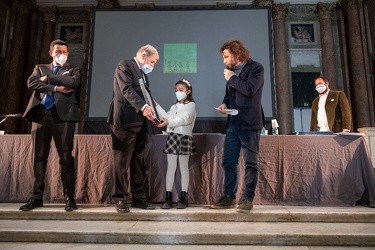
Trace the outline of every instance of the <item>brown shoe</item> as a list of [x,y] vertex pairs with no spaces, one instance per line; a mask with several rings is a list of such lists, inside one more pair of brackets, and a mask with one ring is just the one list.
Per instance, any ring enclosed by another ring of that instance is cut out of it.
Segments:
[[241,200],[240,200],[239,204],[236,210],[237,212],[242,213],[249,213],[252,208],[253,208],[253,204],[252,202],[248,200],[243,199]]
[[224,195],[218,202],[211,205],[211,208],[216,209],[225,209],[234,208],[235,206],[235,201],[234,197],[232,197],[228,195]]

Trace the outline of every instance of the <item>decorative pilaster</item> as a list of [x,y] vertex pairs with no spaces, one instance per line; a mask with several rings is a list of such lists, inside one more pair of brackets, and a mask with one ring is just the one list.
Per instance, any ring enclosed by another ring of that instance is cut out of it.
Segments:
[[333,37],[334,37],[332,25],[332,21],[333,11],[336,4],[328,3],[323,3],[319,2],[315,11],[319,18],[320,24],[320,33],[322,49],[322,67],[323,75],[329,79],[330,84],[330,88],[334,90],[338,90],[338,81],[336,61],[334,42]]
[[343,81],[343,86],[348,98],[350,104],[351,102],[352,104],[352,99],[351,95],[350,86],[349,81],[350,83],[348,59],[347,61],[348,55],[348,47],[346,39],[346,28],[344,10],[344,5],[343,0],[341,0],[337,2],[337,10],[336,8],[337,18],[338,33],[340,44],[340,48],[341,66]]
[[348,55],[347,59],[349,68],[350,86],[353,101],[352,106],[353,121],[354,129],[371,126],[371,119],[369,98],[367,85],[366,83],[367,79],[366,74],[366,65],[364,55],[364,50],[362,38],[362,34],[363,30],[361,26],[359,10],[359,6],[360,2],[356,0],[342,0],[339,7],[343,8],[346,14],[346,29],[348,33],[347,37]]
[[275,75],[276,99],[276,106],[278,125],[279,123],[279,134],[288,134],[292,132],[292,109],[291,86],[291,82],[289,76],[289,71],[288,67],[289,63],[287,51],[288,51],[286,37],[286,30],[285,23],[289,10],[289,3],[285,4],[274,4],[272,10],[274,39],[274,43]]
[[49,47],[50,43],[54,40],[55,27],[55,23],[57,18],[58,12],[56,6],[49,6],[47,7],[41,7],[40,10],[43,14],[43,30],[42,37],[40,54],[39,63],[48,63],[52,62],[52,60],[48,52],[49,52]]
[[[2,111],[6,114],[22,113],[26,106],[23,105],[23,100],[28,97],[25,96],[26,81],[27,79],[26,75],[31,73],[27,67],[28,50],[30,45],[29,42],[31,13],[35,8],[34,4],[32,0],[17,0],[13,2],[12,11],[16,17],[13,22],[11,41],[8,58],[8,62],[4,87],[6,89],[4,97],[4,107],[2,107]],[[1,125],[3,126],[2,130],[9,134],[20,133],[24,124],[21,118],[11,118]]]

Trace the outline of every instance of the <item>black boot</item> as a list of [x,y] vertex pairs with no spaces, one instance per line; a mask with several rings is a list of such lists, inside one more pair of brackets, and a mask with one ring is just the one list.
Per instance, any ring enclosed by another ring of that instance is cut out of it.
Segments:
[[183,191],[182,191],[180,196],[180,200],[177,203],[177,209],[184,209],[188,206],[187,197],[188,199],[187,194],[187,192]]
[[172,208],[172,196],[173,196],[172,192],[168,191],[166,193],[165,201],[162,205],[161,208],[164,209],[168,209]]

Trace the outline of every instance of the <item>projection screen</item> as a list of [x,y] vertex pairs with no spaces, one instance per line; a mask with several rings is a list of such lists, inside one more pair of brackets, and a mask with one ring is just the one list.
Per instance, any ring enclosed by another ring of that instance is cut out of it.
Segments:
[[116,65],[120,60],[133,58],[140,47],[147,44],[152,44],[158,50],[160,58],[156,64],[153,72],[149,74],[150,88],[155,100],[167,111],[175,101],[174,86],[179,79],[188,79],[193,85],[193,96],[197,105],[197,119],[220,119],[225,117],[213,109],[221,104],[225,93],[225,80],[223,76],[224,65],[222,56],[219,51],[222,44],[229,39],[235,39],[242,40],[250,52],[252,59],[263,64],[265,71],[265,81],[263,92],[262,103],[265,115],[269,119],[275,117],[275,103],[273,77],[273,54],[271,40],[271,27],[270,10],[267,6],[258,8],[243,7],[232,9],[206,8],[168,8],[148,10],[121,9],[117,10],[94,9],[91,39],[90,63],[86,117],[86,121],[98,121],[106,119],[113,92],[113,78]]

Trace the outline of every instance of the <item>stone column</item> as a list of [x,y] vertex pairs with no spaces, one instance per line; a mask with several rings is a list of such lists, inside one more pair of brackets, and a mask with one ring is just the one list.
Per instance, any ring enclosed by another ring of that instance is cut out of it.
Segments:
[[346,30],[345,17],[344,12],[342,6],[343,1],[339,1],[337,7],[337,17],[338,33],[340,46],[341,64],[342,75],[343,83],[343,87],[347,95],[350,105],[352,101],[349,81],[350,83],[349,71],[349,67],[347,58],[348,58],[348,49],[346,38]]
[[289,11],[289,3],[284,4],[277,4],[273,5],[272,11],[273,21],[274,43],[275,76],[276,98],[276,103],[277,119],[279,126],[279,134],[287,134],[292,132],[292,108],[291,87],[291,83],[289,75],[289,63],[287,51],[288,51],[287,44],[286,36],[287,32],[286,30],[285,23],[286,17]]
[[329,3],[323,3],[319,2],[317,5],[316,12],[319,18],[320,24],[320,33],[322,49],[322,67],[323,75],[329,79],[330,84],[330,88],[334,90],[338,90],[338,82],[335,51],[333,38],[334,36],[332,26],[332,20],[331,20],[335,4]]
[[[88,49],[85,49],[84,56],[84,61],[82,71],[81,89],[80,102],[81,117],[78,130],[78,133],[84,133],[85,118],[86,110],[87,86],[88,80],[88,76],[87,72],[89,71],[88,67],[89,63],[89,57],[87,53]],[[86,18],[86,27],[91,27],[92,23],[92,10],[93,6],[84,6],[84,14]],[[84,40],[85,42],[84,47],[89,49],[90,45],[90,36],[88,31],[86,31],[84,35]]]
[[50,43],[54,40],[55,34],[55,24],[57,16],[57,10],[56,6],[49,6],[47,7],[41,7],[40,10],[43,14],[43,30],[41,42],[41,48],[40,52],[39,63],[43,64],[44,63],[50,63],[52,62],[52,58],[49,54],[49,49]]
[[348,62],[349,66],[350,84],[353,102],[352,103],[353,125],[355,130],[358,128],[371,126],[371,120],[368,91],[366,83],[366,70],[364,50],[362,41],[361,26],[358,5],[359,5],[358,0],[345,0],[345,5],[347,26],[348,37],[347,35],[349,57]]
[[[13,13],[15,17],[12,31],[11,44],[9,51],[5,81],[5,86],[4,105],[3,110],[4,114],[23,113],[25,106],[23,105],[24,101],[24,94],[27,87],[26,82],[27,78],[26,75],[31,73],[27,67],[28,49],[30,45],[28,36],[30,35],[30,21],[31,13],[35,8],[32,0],[16,0],[13,4]],[[4,132],[11,134],[20,133],[20,129],[24,126],[22,118],[10,118],[2,124]]]

